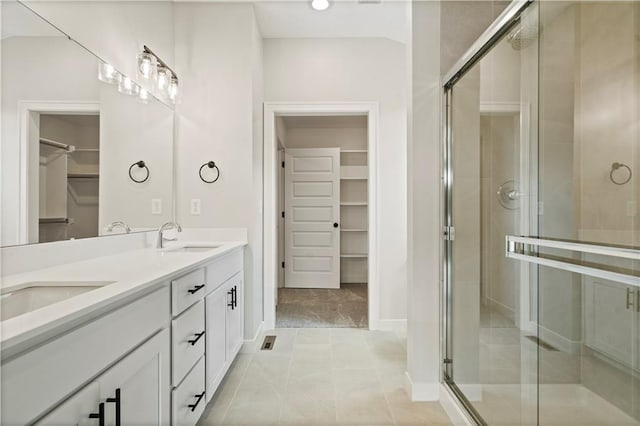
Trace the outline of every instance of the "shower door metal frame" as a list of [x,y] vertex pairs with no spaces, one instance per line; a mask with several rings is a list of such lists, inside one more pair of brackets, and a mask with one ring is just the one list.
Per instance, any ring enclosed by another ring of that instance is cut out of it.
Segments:
[[453,393],[465,410],[470,419],[480,425],[485,425],[486,423],[453,380],[454,358],[452,343],[453,339],[452,328],[453,313],[452,302],[452,283],[453,273],[452,262],[453,244],[455,240],[455,230],[453,220],[453,174],[452,149],[454,141],[454,135],[452,125],[452,96],[455,83],[461,78],[489,52],[502,38],[506,33],[519,23],[523,12],[537,0],[514,0],[479,38],[443,78],[443,127],[442,131],[443,197],[443,237],[444,241],[443,250],[442,274],[443,278],[442,303],[443,308],[442,317],[442,359],[443,383],[446,388]]

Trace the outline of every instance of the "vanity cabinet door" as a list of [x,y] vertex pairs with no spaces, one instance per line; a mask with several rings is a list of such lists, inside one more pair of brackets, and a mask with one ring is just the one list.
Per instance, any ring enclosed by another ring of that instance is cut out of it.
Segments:
[[170,423],[170,335],[168,329],[164,329],[118,363],[104,374],[98,378],[101,401],[105,401],[105,425],[161,425]]
[[39,426],[56,425],[65,425],[82,426],[89,425],[93,426],[98,424],[97,420],[89,417],[93,412],[98,413],[99,403],[99,386],[97,382],[92,382],[76,393],[63,403],[58,406],[50,413],[34,424]]
[[206,345],[205,351],[206,369],[206,389],[207,401],[210,401],[217,387],[221,381],[224,372],[226,359],[226,322],[227,300],[227,287],[223,286],[210,294],[206,297],[205,301],[206,335],[205,333]]
[[224,286],[227,290],[228,297],[226,322],[227,320],[226,357],[229,363],[232,361],[240,349],[243,342],[243,334],[244,330],[243,323],[244,318],[243,311],[243,274],[241,272],[230,279]]

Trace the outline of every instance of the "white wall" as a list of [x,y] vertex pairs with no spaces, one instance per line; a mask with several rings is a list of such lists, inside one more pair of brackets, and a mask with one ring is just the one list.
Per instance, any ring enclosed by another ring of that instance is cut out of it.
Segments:
[[[249,245],[245,252],[245,337],[253,338],[263,318],[262,286],[262,127],[261,42],[252,6],[245,4],[180,3],[175,5],[176,51],[176,70],[182,81],[181,100],[177,108],[176,182],[177,221],[184,227],[224,227],[249,228]],[[198,176],[199,167],[211,159],[220,167],[220,179],[214,184],[203,183]],[[190,214],[190,199],[201,199],[201,215],[195,216]]]
[[137,61],[136,56],[145,44],[171,66],[174,62],[173,2],[169,1],[25,1],[27,5],[56,26],[126,75],[132,78],[136,76]]
[[407,259],[406,228],[406,146],[407,138],[406,121],[408,100],[406,46],[396,42],[382,39],[265,39],[264,44],[264,66],[265,102],[331,102],[375,101],[379,103],[379,161],[377,173],[379,206],[377,227],[378,231],[380,294],[380,320],[406,319],[406,263]]

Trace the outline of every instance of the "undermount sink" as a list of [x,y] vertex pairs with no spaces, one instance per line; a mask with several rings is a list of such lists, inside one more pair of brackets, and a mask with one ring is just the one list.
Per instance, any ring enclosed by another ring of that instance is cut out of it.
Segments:
[[100,288],[114,282],[98,281],[61,281],[59,282],[33,282],[27,283],[20,289],[5,293],[0,295],[0,320],[3,321],[41,308],[76,296]]
[[182,252],[180,253],[189,252],[197,253],[209,251],[220,247],[222,245],[213,245],[209,246],[186,246],[173,249],[167,249],[166,253],[177,252]]

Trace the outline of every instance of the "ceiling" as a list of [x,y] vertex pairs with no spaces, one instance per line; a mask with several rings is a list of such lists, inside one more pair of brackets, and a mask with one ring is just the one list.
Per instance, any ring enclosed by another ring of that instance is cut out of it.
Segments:
[[283,116],[282,118],[287,129],[301,129],[338,128],[367,128],[367,116],[361,115],[355,116],[336,115],[332,116]]
[[312,9],[309,1],[304,0],[284,1],[266,1],[256,0],[255,5],[256,15],[262,36],[268,38],[385,38],[404,43],[408,43],[409,33],[409,10],[410,2],[406,1],[390,0],[375,2],[341,1],[333,1],[330,7],[325,11],[319,12]]

